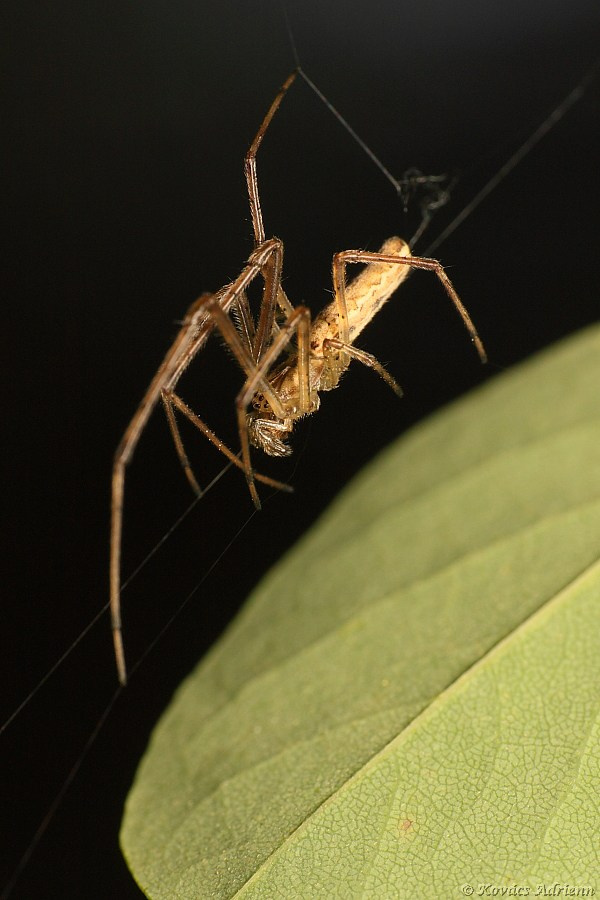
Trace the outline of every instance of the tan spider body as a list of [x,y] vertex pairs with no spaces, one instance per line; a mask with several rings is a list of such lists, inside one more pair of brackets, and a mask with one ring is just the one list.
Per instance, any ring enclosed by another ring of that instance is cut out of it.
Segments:
[[[181,328],[128,427],[115,454],[112,482],[110,604],[116,661],[120,682],[127,682],[121,628],[120,603],[120,567],[125,471],[154,406],[161,398],[179,459],[194,491],[202,494],[187,458],[175,416],[176,410],[194,424],[228,460],[243,471],[255,506],[260,507],[256,481],[287,491],[291,488],[253,470],[250,453],[251,445],[272,456],[285,456],[291,453],[287,440],[297,420],[319,409],[319,392],[334,389],[353,358],[375,370],[400,396],[402,392],[393,378],[372,355],[353,346],[356,338],[408,275],[412,267],[434,271],[462,318],[483,362],[486,353],[471,320],[439,261],[412,256],[408,245],[398,237],[389,238],[377,253],[350,249],[334,254],[332,269],[334,299],[312,322],[308,307],[291,305],[281,285],[283,245],[278,238],[265,239],[256,172],[256,154],[270,121],[295,77],[293,72],[276,96],[246,156],[245,168],[256,247],[237,279],[214,294],[203,294],[189,309]],[[215,329],[219,331],[247,377],[235,403],[242,454],[233,453],[175,391],[180,378]],[[247,288],[258,277],[265,282],[257,321],[252,316],[247,297]],[[357,262],[365,268],[346,285],[346,266]]]
[[[350,356],[339,348],[345,343],[352,355],[377,369],[396,391],[401,393],[394,380],[370,355],[351,347],[355,339],[407,276],[410,269],[406,266],[378,261],[369,263],[355,279],[344,287],[346,315],[341,317],[339,303],[335,300],[319,313],[309,327],[309,347],[306,394],[302,393],[299,359],[301,348],[293,349],[288,359],[269,376],[269,383],[276,393],[286,414],[282,417],[277,416],[263,393],[257,391],[252,400],[253,411],[248,414],[247,419],[251,443],[271,456],[285,456],[292,452],[290,447],[284,443],[291,432],[297,419],[317,411],[320,405],[319,392],[335,389],[350,361]],[[392,237],[383,244],[378,256],[410,257],[409,247],[401,238]],[[347,341],[341,339],[343,317],[347,323]],[[334,258],[334,270],[343,260],[346,252]],[[309,314],[307,309],[304,314],[308,320]]]

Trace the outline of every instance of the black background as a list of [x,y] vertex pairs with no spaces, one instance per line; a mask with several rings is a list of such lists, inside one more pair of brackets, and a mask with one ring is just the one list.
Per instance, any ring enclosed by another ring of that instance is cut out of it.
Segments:
[[[4,405],[8,513],[4,544],[9,558],[3,605],[2,648],[3,720],[28,693],[106,602],[110,471],[114,448],[192,299],[235,278],[252,247],[242,164],[245,151],[278,86],[295,65],[280,6],[273,2],[60,2],[4,6],[3,49],[5,272],[3,297]],[[122,804],[150,730],[180,680],[228,622],[256,581],[374,453],[430,411],[550,342],[598,319],[599,186],[598,171],[600,91],[597,81],[547,138],[438,251],[487,344],[491,364],[484,370],[435,278],[417,273],[362,336],[359,344],[387,363],[406,391],[402,403],[370,372],[354,365],[339,390],[324,397],[320,414],[298,427],[291,461],[259,461],[257,468],[295,484],[292,497],[263,490],[264,510],[255,516],[241,475],[229,471],[124,594],[126,648],[132,664],[199,580],[208,575],[186,610],[132,678],[22,873],[14,897],[139,897],[116,842]],[[412,164],[429,173],[461,170],[461,181],[420,247],[421,251],[573,87],[598,55],[598,0],[515,0],[508,2],[350,3],[309,1],[290,5],[289,15],[304,69],[396,175]],[[285,287],[291,299],[317,310],[328,300],[331,253],[342,248],[377,248],[389,234],[411,235],[415,220],[405,216],[393,190],[303,82],[293,86],[265,141],[258,161],[266,231],[285,240]],[[26,848],[117,685],[106,614],[2,736],[4,884]],[[127,485],[124,571],[131,571],[191,501],[164,423],[157,413],[137,450]],[[182,383],[180,392],[223,437],[235,444],[232,399],[241,380],[235,366],[215,340]],[[205,442],[188,433],[190,450],[203,483],[219,472],[223,460]]]

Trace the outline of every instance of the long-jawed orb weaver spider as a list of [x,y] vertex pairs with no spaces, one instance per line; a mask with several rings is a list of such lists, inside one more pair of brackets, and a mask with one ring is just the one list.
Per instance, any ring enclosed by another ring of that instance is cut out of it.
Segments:
[[[252,445],[272,456],[288,456],[292,450],[286,442],[297,420],[319,409],[319,392],[334,389],[353,358],[375,370],[399,396],[402,392],[394,379],[372,355],[354,346],[355,339],[414,268],[434,271],[460,315],[483,363],[487,354],[470,317],[439,261],[413,256],[407,243],[399,237],[390,237],[377,253],[351,249],[335,253],[332,265],[333,301],[312,320],[307,306],[292,306],[282,287],[283,242],[275,237],[266,240],[259,197],[256,158],[264,134],[297,73],[289,75],[272,103],[245,157],[245,172],[256,247],[237,279],[215,293],[204,293],[190,306],[180,329],[123,436],[115,454],[112,478],[110,601],[113,636],[119,680],[124,685],[127,679],[121,627],[120,598],[120,568],[125,470],[158,399],[162,401],[179,459],[195,493],[202,493],[192,471],[175,418],[175,410],[191,421],[227,459],[244,473],[255,507],[260,508],[256,481],[287,491],[289,487],[253,470],[250,451]],[[235,403],[241,450],[239,456],[229,449],[175,392],[178,381],[216,328],[220,333],[247,377]],[[246,288],[259,276],[264,283],[258,317],[252,318]],[[357,262],[366,266],[352,282],[346,284],[346,265]]]

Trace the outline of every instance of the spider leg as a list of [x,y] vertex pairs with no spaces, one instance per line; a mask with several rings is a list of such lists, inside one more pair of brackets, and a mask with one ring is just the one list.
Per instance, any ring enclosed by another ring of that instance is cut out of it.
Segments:
[[278,241],[262,270],[262,275],[264,279],[264,287],[256,332],[251,347],[251,355],[256,362],[260,361],[272,336],[279,293],[283,294],[281,287],[281,282],[283,259],[283,244]]
[[175,395],[169,391],[164,390],[160,393],[169,426],[177,454],[185,474],[194,492],[200,498],[203,493],[194,474],[185,450],[177,422],[173,410]]
[[[260,201],[256,161],[257,154],[263,138],[286,93],[296,78],[297,71],[293,71],[288,77],[273,100],[245,157],[244,168],[256,248],[265,243],[265,232]],[[274,259],[272,271],[265,273],[266,290],[265,296],[271,296],[270,278],[272,279],[275,293],[268,303],[263,300],[256,334],[253,344],[254,358],[259,360],[272,333],[276,303],[288,315],[292,314],[293,308],[281,286],[281,266],[277,269],[278,261]]]
[[376,371],[386,382],[399,397],[403,397],[403,391],[393,377],[377,359],[371,354],[358,348],[351,344],[347,344],[336,338],[326,338],[323,343],[323,348],[326,355],[329,348],[333,348],[339,350],[343,350],[349,357],[353,358]]
[[238,327],[240,334],[245,345],[251,349],[255,338],[255,331],[254,322],[251,314],[247,296],[245,292],[242,292],[231,307],[231,311]]
[[411,267],[422,269],[434,272],[437,276],[460,315],[467,329],[476,348],[481,361],[483,363],[487,362],[487,354],[483,344],[467,310],[459,297],[443,267],[439,261],[431,259],[412,256],[409,258],[408,263]]
[[332,267],[332,280],[334,292],[334,303],[337,309],[338,329],[338,335],[341,342],[345,345],[350,344],[348,307],[346,300],[346,287],[345,266],[347,261],[343,253],[336,253],[333,258]]
[[[247,375],[254,372],[256,368],[251,352],[244,345],[228,314],[231,307],[237,301],[243,305],[244,292],[249,283],[260,274],[272,255],[281,256],[281,242],[272,238],[256,248],[242,272],[232,284],[215,294],[204,293],[189,309],[178,333],[128,426],[116,451],[113,464],[112,483],[110,554],[110,607],[114,649],[119,681],[124,685],[127,679],[122,633],[120,598],[121,545],[122,539],[125,472],[149,418],[164,390],[171,390],[204,344],[212,331],[217,327]],[[261,378],[260,387],[274,409],[282,407],[279,400],[266,378]],[[249,445],[245,453],[244,472],[249,470]],[[273,277],[271,290],[276,294],[280,286]]]
[[[436,260],[412,256],[398,256],[364,251],[348,250],[336,254],[334,258],[334,286],[336,290],[336,299],[339,294],[344,297],[345,281],[345,264],[350,263],[381,263],[405,266],[409,268],[424,269],[435,273],[462,319],[476,348],[481,361],[486,363],[487,355],[482,342],[467,310],[462,302],[440,262]],[[341,321],[339,336],[344,341],[342,330],[343,322]]]
[[[110,551],[110,608],[115,657],[120,683],[126,684],[127,676],[122,635],[120,600],[120,578],[125,478],[125,472],[150,416],[163,392],[172,399],[172,392],[181,376],[203,346],[213,330],[217,328],[248,377],[252,376],[276,415],[286,415],[281,401],[267,380],[268,362],[258,370],[248,338],[245,343],[228,315],[235,304],[243,320],[247,319],[248,311],[245,290],[254,278],[265,273],[265,291],[262,304],[266,311],[260,314],[266,341],[269,322],[274,322],[274,310],[277,303],[286,310],[289,304],[280,286],[282,255],[282,242],[274,238],[257,245],[243,270],[234,282],[215,294],[204,294],[190,306],[180,329],[128,426],[117,448],[113,462]],[[242,430],[242,466],[252,487],[255,503],[260,506],[254,485],[254,478],[277,488],[290,490],[287,486],[265,476],[251,475],[250,456],[247,430]],[[191,485],[198,492],[199,486],[191,470],[174,419],[167,410],[167,416],[178,454]],[[270,120],[268,115],[262,130],[257,137],[261,138]],[[289,78],[281,93],[281,97],[293,79]],[[270,115],[276,110],[278,102],[273,103]],[[267,352],[262,359],[270,358]]]
[[293,71],[285,81],[272,103],[246,155],[244,167],[247,184],[250,208],[256,247],[265,242],[265,233],[260,202],[256,165],[256,156],[265,133],[284,96],[296,77],[297,71]]
[[126,684],[127,677],[123,645],[120,603],[120,574],[125,478],[125,472],[149,418],[161,395],[162,390],[176,381],[179,375],[204,343],[212,329],[212,324],[203,312],[208,299],[214,295],[204,294],[190,307],[181,327],[129,424],[116,450],[113,465],[111,489],[112,495],[111,512],[110,559],[110,606],[114,648],[119,680],[122,684]]
[[[199,417],[190,408],[179,396],[171,391],[164,391],[163,396],[164,408],[169,410],[167,415],[171,424],[171,417],[179,440],[174,438],[177,449],[181,448],[183,455],[180,459],[193,488],[197,483],[188,462],[173,411],[173,406],[181,411],[222,454],[232,463],[240,469],[244,470],[243,464],[237,455],[233,453]],[[274,488],[288,492],[293,492],[293,487],[258,473],[254,473],[255,479]],[[201,496],[202,492],[199,487],[197,491]]]

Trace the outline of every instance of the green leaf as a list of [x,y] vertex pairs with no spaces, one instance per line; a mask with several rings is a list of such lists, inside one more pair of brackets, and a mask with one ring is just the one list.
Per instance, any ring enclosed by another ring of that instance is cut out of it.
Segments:
[[461,897],[461,886],[529,886],[533,895],[539,884],[593,885],[600,875],[598,830],[600,663],[600,330],[592,329],[543,354],[455,404],[387,450],[344,491],[313,530],[264,579],[231,629],[181,688],[156,729],[127,802],[121,842],[137,881],[152,898]]

